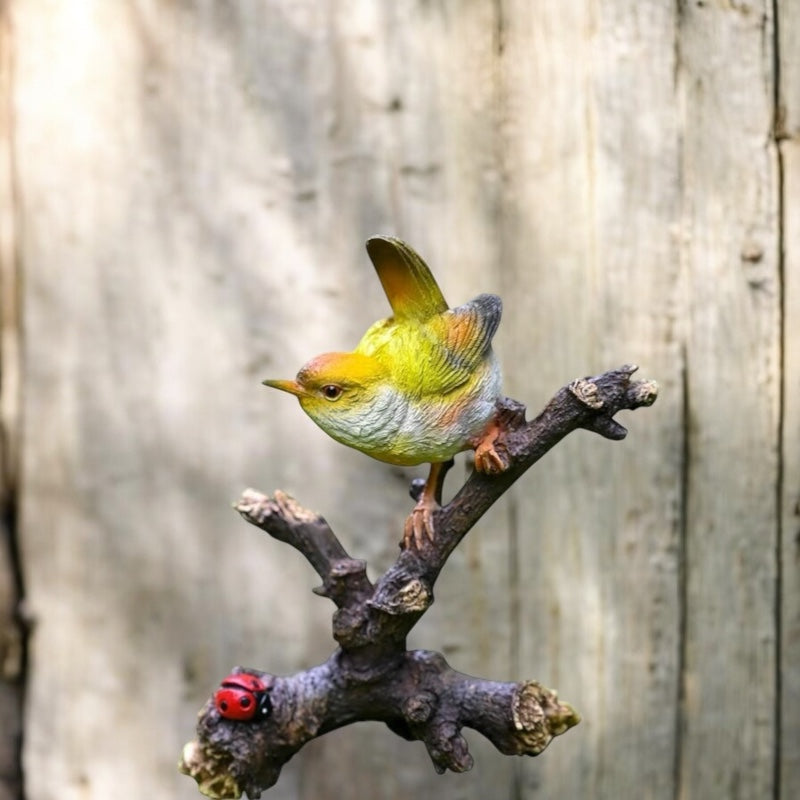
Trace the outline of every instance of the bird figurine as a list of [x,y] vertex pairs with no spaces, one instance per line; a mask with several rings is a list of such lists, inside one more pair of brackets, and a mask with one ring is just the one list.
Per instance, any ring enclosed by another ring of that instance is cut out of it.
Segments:
[[319,354],[302,367],[294,380],[264,380],[263,384],[295,395],[304,411],[332,438],[381,461],[404,466],[431,463],[430,473],[416,505],[404,526],[404,547],[422,548],[426,538],[433,542],[435,535],[433,513],[438,507],[438,495],[445,465],[458,452],[474,448],[476,470],[494,475],[509,467],[504,449],[496,447],[503,430],[496,417],[502,375],[490,344],[501,320],[501,298],[487,293],[451,310],[425,261],[407,244],[396,238],[378,236],[368,239],[366,247],[394,314],[371,325],[353,351]]

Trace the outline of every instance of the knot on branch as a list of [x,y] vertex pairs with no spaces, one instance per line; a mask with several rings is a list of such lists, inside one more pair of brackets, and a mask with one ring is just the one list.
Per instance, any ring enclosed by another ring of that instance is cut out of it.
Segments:
[[473,759],[468,750],[468,746],[458,727],[453,723],[446,722],[432,728],[430,737],[425,743],[435,769],[438,774],[442,774],[448,770],[458,773],[470,770],[474,763]]
[[512,717],[517,734],[514,738],[520,747],[512,752],[519,754],[537,755],[543,751],[555,735],[560,735],[580,721],[580,715],[568,704],[558,702],[557,693],[542,686],[537,681],[527,681],[518,684],[512,698]]
[[597,433],[611,440],[622,440],[627,434],[627,429],[613,419],[614,414],[623,409],[633,409],[654,404],[658,394],[658,384],[654,381],[643,381],[631,382],[630,378],[639,368],[635,365],[626,365],[594,378],[584,378],[574,381],[568,386],[568,390],[588,411],[597,412],[579,421],[579,426]]
[[366,562],[360,559],[346,558],[341,558],[330,561],[326,574],[323,577],[323,585],[312,589],[315,594],[331,599],[339,606],[344,605],[351,589],[356,589],[366,577]]
[[427,691],[422,691],[407,699],[403,706],[403,714],[406,719],[412,726],[427,722],[438,706],[438,698],[433,692]]
[[372,599],[368,601],[370,607],[391,615],[396,616],[407,614],[423,613],[433,603],[433,595],[429,584],[421,578],[413,577],[399,587],[388,584],[381,584]]
[[184,746],[181,759],[178,766],[180,772],[189,776],[197,782],[199,791],[204,795],[211,798],[239,798],[242,792],[230,769],[233,759],[232,755],[227,752],[218,752],[210,744],[191,741]]
[[358,609],[340,608],[333,614],[333,636],[335,640],[343,649],[350,650],[366,646],[371,642],[370,632],[366,629],[364,615]]
[[577,399],[585,405],[594,410],[598,410],[602,408],[604,404],[599,394],[597,385],[588,378],[583,378],[572,382],[569,386],[569,389]]

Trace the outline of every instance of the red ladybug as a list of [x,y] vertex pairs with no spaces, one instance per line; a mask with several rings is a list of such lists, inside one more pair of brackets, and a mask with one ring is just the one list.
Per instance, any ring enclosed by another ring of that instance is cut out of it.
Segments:
[[258,677],[247,673],[231,673],[222,682],[220,688],[214,693],[214,704],[222,716],[228,719],[247,721],[255,718],[265,719],[271,711],[271,702],[269,696],[269,687],[265,681]]

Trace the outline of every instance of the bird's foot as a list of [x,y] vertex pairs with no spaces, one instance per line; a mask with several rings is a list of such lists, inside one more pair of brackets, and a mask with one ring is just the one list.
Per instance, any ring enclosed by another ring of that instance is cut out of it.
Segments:
[[475,468],[480,472],[491,475],[498,474],[508,469],[511,464],[511,460],[505,438],[505,429],[501,422],[494,420],[480,438],[473,443],[475,450],[474,458]]
[[435,535],[435,528],[432,513],[440,507],[438,503],[423,494],[405,522],[403,542],[403,549],[410,549],[413,543],[417,550],[421,550],[427,540],[433,543]]
[[453,459],[447,461],[432,463],[430,469],[428,477],[421,489],[417,480],[412,486],[412,496],[418,501],[407,519],[404,526],[403,549],[407,550],[411,548],[413,542],[417,550],[421,550],[427,541],[433,543],[435,529],[433,517],[434,512],[440,509],[443,483],[446,473],[453,465]]

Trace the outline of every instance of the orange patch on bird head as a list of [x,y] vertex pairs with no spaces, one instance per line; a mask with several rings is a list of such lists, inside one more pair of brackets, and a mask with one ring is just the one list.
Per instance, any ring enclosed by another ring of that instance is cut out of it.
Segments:
[[296,383],[308,392],[315,392],[328,385],[335,385],[343,388],[366,387],[380,380],[383,371],[380,365],[374,358],[355,352],[347,353],[336,352],[321,354],[305,364],[297,374]]
[[362,354],[333,352],[320,355],[312,359],[301,368],[294,380],[281,380],[269,379],[261,382],[265,385],[295,395],[302,401],[323,394],[326,387],[336,386],[343,390],[348,389],[369,387],[379,380],[383,370],[374,358]]

